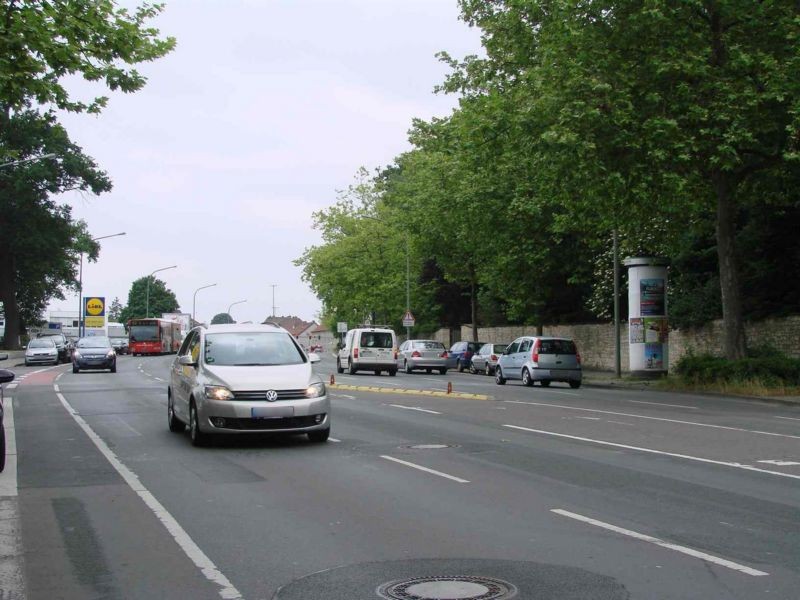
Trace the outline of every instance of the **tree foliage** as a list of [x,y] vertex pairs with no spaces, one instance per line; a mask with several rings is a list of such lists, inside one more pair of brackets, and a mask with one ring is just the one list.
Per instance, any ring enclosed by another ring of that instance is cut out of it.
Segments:
[[115,297],[112,301],[107,312],[108,321],[113,322],[122,322],[121,317],[124,307],[118,297]]
[[232,317],[229,313],[217,313],[211,320],[211,324],[229,324],[236,323]]
[[133,66],[163,56],[175,46],[174,38],[159,39],[159,32],[146,24],[164,8],[159,4],[145,4],[131,11],[106,0],[87,2],[52,0],[45,2],[23,2],[16,0],[0,0],[0,175],[0,299],[5,305],[7,324],[5,345],[12,348],[24,323],[35,322],[50,298],[61,298],[65,287],[76,287],[76,271],[82,252],[95,261],[98,249],[83,224],[72,219],[69,207],[55,203],[50,196],[74,189],[96,194],[111,190],[110,178],[72,142],[56,121],[53,110],[97,113],[107,104],[107,97],[99,96],[87,101],[73,99],[63,81],[77,75],[89,81],[100,81],[107,89],[133,93],[147,81]]
[[142,318],[148,316],[159,319],[162,313],[180,312],[178,303],[174,292],[167,288],[165,282],[152,275],[137,279],[132,284],[128,296],[127,304],[120,314],[120,321],[126,323],[133,318]]

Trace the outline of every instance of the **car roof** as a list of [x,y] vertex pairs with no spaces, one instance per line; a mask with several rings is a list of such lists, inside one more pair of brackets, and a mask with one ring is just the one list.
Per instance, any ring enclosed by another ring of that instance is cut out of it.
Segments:
[[261,333],[265,332],[272,333],[289,333],[285,329],[274,324],[213,324],[205,329],[205,334],[216,333]]

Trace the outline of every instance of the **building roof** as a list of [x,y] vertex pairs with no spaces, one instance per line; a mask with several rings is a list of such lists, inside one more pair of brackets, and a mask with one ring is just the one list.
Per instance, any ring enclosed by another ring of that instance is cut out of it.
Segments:
[[263,323],[274,323],[284,328],[296,337],[300,335],[310,327],[317,324],[314,322],[307,322],[295,316],[286,317],[282,316],[280,317],[268,317]]

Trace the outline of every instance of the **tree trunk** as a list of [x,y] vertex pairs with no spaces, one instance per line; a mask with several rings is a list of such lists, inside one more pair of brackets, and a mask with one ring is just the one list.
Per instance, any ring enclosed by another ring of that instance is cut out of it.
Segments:
[[5,327],[3,349],[12,350],[19,348],[20,321],[16,295],[16,280],[13,255],[6,244],[0,243],[0,300],[3,304]]
[[744,358],[746,354],[746,344],[742,312],[741,292],[737,265],[735,244],[736,228],[736,206],[727,176],[717,171],[712,177],[717,203],[716,232],[723,319],[724,350],[726,358],[732,360]]
[[471,308],[472,336],[472,341],[477,342],[478,340],[478,333],[477,312],[478,308],[476,275],[474,267],[470,265],[470,286]]

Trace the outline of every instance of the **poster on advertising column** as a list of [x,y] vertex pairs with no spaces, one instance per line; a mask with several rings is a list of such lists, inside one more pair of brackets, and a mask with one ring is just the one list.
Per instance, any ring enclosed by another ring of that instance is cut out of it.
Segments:
[[665,316],[665,288],[664,279],[658,278],[640,279],[640,316]]

